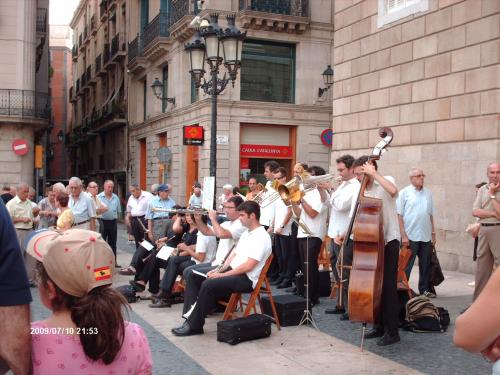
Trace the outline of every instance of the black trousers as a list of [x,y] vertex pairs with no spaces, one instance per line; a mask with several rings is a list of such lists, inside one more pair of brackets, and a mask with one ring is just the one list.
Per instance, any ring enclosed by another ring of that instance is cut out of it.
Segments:
[[[147,222],[144,216],[137,216],[135,217],[131,217],[131,228],[132,234],[134,238],[136,249],[140,248],[139,247],[139,243],[142,242],[145,236],[145,232],[143,228],[147,228]],[[134,254],[130,264],[131,266],[136,267],[138,263],[140,254],[136,251]]]
[[116,219],[110,220],[101,219],[101,224],[100,231],[103,238],[106,241],[113,251],[115,255],[115,261],[116,259],[116,254],[117,232],[117,221]]
[[185,314],[197,300],[201,283],[204,279],[203,277],[196,274],[191,271],[195,270],[205,274],[212,270],[218,266],[213,266],[209,263],[201,263],[186,268],[183,273],[183,277],[185,281],[186,287],[184,293],[184,299],[183,314]]
[[184,270],[188,267],[194,265],[195,263],[190,256],[172,256],[169,260],[166,269],[165,273],[160,283],[160,288],[164,297],[170,297],[172,289],[174,285],[177,275],[182,275]]
[[191,329],[201,329],[204,325],[206,316],[215,306],[219,299],[226,298],[233,292],[246,293],[252,292],[253,288],[251,280],[248,278],[246,274],[229,276],[212,279],[207,279],[203,277],[198,277],[194,287],[199,290],[197,302],[195,307],[187,320],[188,323]]
[[318,257],[322,243],[322,239],[315,237],[311,237],[307,238],[298,238],[298,244],[299,254],[302,265],[302,269],[304,273],[304,279],[307,284],[309,284],[304,286],[309,289],[309,300],[315,301],[319,299],[319,282]]
[[385,245],[384,252],[384,271],[383,278],[381,316],[378,324],[375,325],[376,328],[383,329],[386,334],[393,335],[398,334],[399,318],[398,320],[399,307],[399,303],[397,291],[397,271],[399,255],[400,242],[397,240],[393,240]]
[[[342,293],[337,293],[337,306],[343,308],[347,311],[348,309],[348,293],[349,283],[350,269],[344,268],[342,271]],[[340,275],[339,271],[336,266],[338,260],[339,263],[341,246],[337,245],[332,239],[331,244],[331,259],[332,271],[336,281],[339,282],[340,280]],[[344,266],[351,266],[353,258],[353,243],[351,239],[349,239],[346,244],[344,248],[343,261]]]
[[432,247],[432,242],[409,241],[412,254],[405,271],[408,279],[410,278],[411,271],[413,267],[417,255],[419,259],[419,280],[418,285],[419,293],[422,294],[426,291],[429,291],[429,274],[430,262]]
[[277,268],[278,277],[285,280],[286,274],[286,252],[288,248],[288,236],[279,235],[274,233],[274,240]]
[[138,249],[135,253],[140,252],[146,256],[146,260],[142,261],[145,258],[141,258],[141,261],[136,269],[136,274],[134,279],[137,281],[142,281],[148,285],[148,289],[150,293],[155,294],[159,292],[160,274],[160,268],[167,268],[170,258],[168,260],[164,260],[156,257],[156,252],[154,250],[150,253],[141,246],[140,245]]
[[137,282],[138,280],[146,282],[149,280],[152,270],[154,270],[155,262],[157,251],[154,249],[150,251],[147,250],[139,244],[133,256],[136,257],[135,267],[136,271],[134,278]]

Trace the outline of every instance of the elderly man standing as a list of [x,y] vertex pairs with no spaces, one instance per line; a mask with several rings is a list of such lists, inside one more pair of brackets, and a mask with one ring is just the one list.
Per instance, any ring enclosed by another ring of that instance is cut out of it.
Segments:
[[55,203],[55,194],[52,186],[48,186],[46,190],[47,196],[38,203],[38,207],[40,210],[39,214],[40,218],[40,223],[39,228],[47,228],[52,227],[56,225],[57,217],[58,217],[57,210]]
[[103,213],[107,212],[108,208],[101,200],[98,196],[99,190],[99,185],[94,181],[90,181],[87,187],[87,192],[94,203],[96,210],[96,220],[99,225],[98,233],[102,233],[102,228],[103,224],[101,219]]
[[476,268],[475,281],[474,300],[478,297],[488,281],[492,273],[494,264],[497,268],[500,264],[500,163],[494,162],[487,167],[487,175],[489,183],[481,187],[477,193],[473,208],[473,216],[477,217],[481,226],[478,237],[477,264]]
[[21,249],[25,256],[25,264],[27,273],[31,284],[33,284],[35,262],[33,258],[25,253],[25,249],[24,245],[26,240],[32,231],[35,218],[32,202],[28,199],[29,191],[29,186],[25,183],[20,183],[17,188],[17,195],[7,203],[6,207],[13,222]]
[[75,228],[90,230],[95,231],[96,229],[96,207],[93,201],[83,190],[83,182],[77,177],[71,177],[68,185],[71,193],[70,195],[68,207],[72,210],[75,221]]
[[155,242],[164,235],[167,223],[170,216],[166,210],[171,210],[176,204],[174,200],[169,197],[170,191],[170,186],[167,184],[160,184],[157,189],[157,193],[158,195],[150,199],[147,209],[145,217],[147,219],[148,227],[148,238],[153,243]]
[[432,194],[428,189],[424,187],[424,180],[425,176],[423,170],[416,168],[411,168],[409,175],[411,184],[400,191],[397,201],[397,210],[402,240],[402,244],[410,248],[412,255],[405,271],[408,279],[416,257],[418,254],[419,262],[419,284],[418,282],[419,293],[431,298],[437,297],[430,289],[429,280],[429,275],[430,259],[432,247],[436,240],[433,217],[434,211],[434,206]]
[[104,183],[104,191],[98,194],[97,197],[102,203],[106,205],[107,209],[102,215],[101,220],[102,226],[101,224],[100,232],[103,238],[109,245],[115,255],[115,263],[116,267],[120,267],[117,263],[116,255],[117,229],[117,220],[119,216],[121,216],[122,211],[120,201],[117,195],[113,193],[114,187],[114,182],[110,180],[106,180]]

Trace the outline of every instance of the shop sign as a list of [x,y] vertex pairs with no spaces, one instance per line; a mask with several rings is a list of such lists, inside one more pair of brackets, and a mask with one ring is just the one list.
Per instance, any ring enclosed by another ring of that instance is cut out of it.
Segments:
[[323,130],[320,136],[322,143],[326,146],[332,146],[333,140],[333,133],[332,129],[326,129],[324,130]]
[[264,145],[244,144],[240,144],[240,157],[269,157],[271,158],[276,157],[287,158],[291,158],[293,155],[292,147],[288,146]]
[[186,145],[203,145],[204,143],[204,130],[202,126],[196,125],[192,125],[188,126],[184,126],[183,129],[183,144]]

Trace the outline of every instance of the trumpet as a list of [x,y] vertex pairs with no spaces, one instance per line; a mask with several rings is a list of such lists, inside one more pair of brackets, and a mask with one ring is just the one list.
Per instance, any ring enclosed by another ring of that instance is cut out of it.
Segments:
[[255,190],[259,192],[251,198],[247,200],[253,201],[259,204],[260,205],[262,201],[267,190],[262,183],[258,183]]
[[[153,212],[162,212],[174,214],[185,214],[192,215],[197,214],[204,215],[208,215],[209,211],[209,210],[199,208],[172,209],[168,209],[152,207],[151,210]],[[217,215],[220,216],[226,216],[225,212],[216,211]]]

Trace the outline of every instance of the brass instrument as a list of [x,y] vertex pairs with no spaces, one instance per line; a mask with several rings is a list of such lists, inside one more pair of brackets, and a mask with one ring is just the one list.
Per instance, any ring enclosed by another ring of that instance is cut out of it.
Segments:
[[[193,214],[208,215],[209,210],[198,208],[173,209],[168,209],[152,207],[151,210],[153,212],[162,212],[174,214],[187,214],[189,215]],[[225,212],[216,211],[217,215],[220,216],[226,216]]]
[[262,183],[258,183],[256,186],[256,191],[258,191],[258,193],[251,198],[247,200],[252,201],[253,201],[259,204],[260,205],[262,201],[267,190]]

